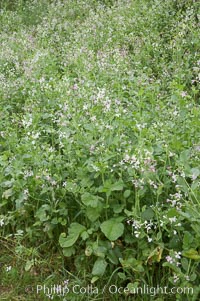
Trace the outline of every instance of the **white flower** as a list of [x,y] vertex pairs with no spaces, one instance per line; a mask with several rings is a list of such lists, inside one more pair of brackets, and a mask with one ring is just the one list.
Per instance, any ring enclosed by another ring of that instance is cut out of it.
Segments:
[[23,195],[28,195],[29,194],[29,190],[27,189],[25,189],[23,193],[25,194]]
[[90,152],[93,152],[95,149],[95,145],[91,145],[90,148]]
[[68,285],[69,281],[69,279],[65,279],[67,280],[64,280],[64,284],[67,285]]
[[91,116],[90,120],[93,122],[96,121],[96,116]]
[[179,278],[175,273],[173,279],[174,277],[174,283],[176,283],[179,279]]
[[174,217],[169,218],[169,220],[171,223],[176,222],[177,219],[175,215]]
[[153,239],[149,237],[148,238],[148,242],[152,242]]
[[172,176],[172,181],[174,184],[177,180],[177,177],[174,173]]
[[136,231],[134,231],[135,237],[138,238],[140,234],[140,232]]
[[180,95],[183,97],[186,97],[187,96],[187,92],[183,91],[182,91]]
[[0,226],[1,228],[4,224],[4,219],[0,219]]
[[88,110],[88,105],[86,103],[83,107],[83,110]]
[[168,262],[172,264],[173,262],[173,258],[172,257],[168,255],[169,256],[166,256],[167,263]]
[[130,160],[130,157],[127,153],[124,158],[125,163],[126,162]]
[[6,272],[8,272],[13,268],[11,266],[7,266],[6,268]]
[[181,252],[175,252],[175,258],[180,259],[181,259]]

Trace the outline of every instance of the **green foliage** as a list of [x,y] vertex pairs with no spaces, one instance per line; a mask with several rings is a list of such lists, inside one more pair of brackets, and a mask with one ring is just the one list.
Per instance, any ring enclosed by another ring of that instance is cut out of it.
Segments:
[[[0,92],[0,239],[5,247],[13,251],[12,260],[3,254],[1,259],[3,286],[10,286],[21,272],[27,276],[36,273],[40,264],[47,267],[42,258],[45,254],[53,256],[59,252],[61,260],[58,275],[50,267],[42,280],[48,285],[65,277],[70,279],[70,291],[66,298],[72,300],[129,300],[150,300],[148,295],[134,295],[134,290],[143,286],[177,288],[193,287],[193,295],[177,293],[173,298],[180,300],[199,300],[200,220],[200,144],[199,75],[200,71],[199,14],[198,1],[123,0],[115,1],[100,0],[60,1],[13,1],[0,2],[1,41],[0,60],[0,78],[2,88]],[[97,294],[73,294],[73,285],[86,286],[93,283],[100,288]],[[121,289],[111,296],[109,284]],[[160,293],[154,296],[157,301],[167,297]],[[44,295],[34,297],[45,300],[51,296]],[[12,237],[14,246],[8,246]],[[19,272],[15,266],[20,266]]]
[[[114,241],[118,239],[119,237],[123,235],[124,229],[124,225],[120,222],[121,218],[119,217],[115,219],[110,219],[106,221],[101,224],[101,229],[102,231],[105,235],[110,241]],[[123,220],[123,217],[122,218]]]

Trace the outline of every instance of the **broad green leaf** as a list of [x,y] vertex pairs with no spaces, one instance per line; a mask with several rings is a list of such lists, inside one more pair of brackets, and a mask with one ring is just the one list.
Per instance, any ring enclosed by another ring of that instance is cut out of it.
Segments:
[[183,241],[184,248],[186,249],[190,247],[191,247],[192,241],[193,243],[194,238],[192,234],[190,232],[186,231],[184,234]]
[[180,215],[179,214],[175,208],[170,209],[167,213],[167,217],[170,218],[176,217]]
[[125,206],[124,204],[114,204],[113,203],[112,208],[115,214],[116,213],[117,215],[117,213],[121,213],[123,210]]
[[75,255],[75,248],[73,247],[69,247],[67,248],[63,248],[62,252],[63,250],[63,254],[65,257],[69,257],[73,255],[74,253]]
[[163,146],[160,144],[158,144],[154,146],[154,155],[159,156],[157,155],[161,155],[164,151]]
[[133,257],[129,257],[128,259],[122,260],[124,259],[119,259],[120,263],[122,264],[123,268],[128,269],[130,269],[135,272],[144,272],[144,269],[142,265],[142,262]]
[[197,277],[197,274],[196,273],[192,273],[192,275],[190,277],[190,281],[195,281]]
[[137,264],[137,259],[133,257],[128,257],[130,258],[124,259],[120,258],[119,260],[122,265],[124,268],[128,268],[135,267]]
[[156,236],[156,240],[159,241],[162,239],[162,233],[163,232],[159,231]]
[[38,218],[41,222],[47,221],[49,218],[49,216],[47,214],[48,211],[52,209],[47,205],[44,205],[40,207],[37,211],[35,215],[37,219]]
[[170,239],[169,244],[169,248],[174,250],[178,250],[176,251],[180,250],[180,249],[182,245],[182,241],[178,235],[173,235]]
[[1,187],[11,187],[13,184],[14,183],[14,179],[10,180],[12,181],[5,181],[0,184]]
[[190,258],[188,259],[200,260],[200,255],[197,250],[193,249],[190,249],[186,251],[181,252],[183,253],[181,254],[185,257]]
[[84,205],[93,207],[94,208],[98,207],[101,203],[102,198],[99,197],[99,196],[91,194],[92,193],[86,192],[82,195],[81,199]]
[[105,259],[101,258],[99,258],[95,261],[92,271],[92,275],[97,276],[103,276],[103,275],[105,271],[107,266],[107,261],[106,263]]
[[2,198],[8,199],[9,197],[13,195],[13,191],[11,187],[10,189],[5,190],[2,195]]
[[191,225],[193,229],[196,233],[194,233],[198,236],[196,237],[200,237],[200,225],[198,220],[197,223],[195,219],[195,223],[194,223]]
[[83,194],[81,198],[82,201],[84,205],[94,207],[92,208],[96,208],[97,207],[99,203],[99,199],[100,199],[99,197],[91,194],[87,192]]
[[93,278],[92,276],[91,283],[91,284],[95,283],[99,278],[99,276],[94,276]]
[[182,164],[187,165],[189,161],[190,157],[190,153],[191,153],[190,149],[186,149],[182,151],[180,155],[179,160]]
[[115,252],[114,250],[109,250],[108,255],[107,253],[107,258],[108,258],[110,262],[116,265],[120,262],[119,261],[118,257]]
[[88,232],[86,230],[82,232],[80,236],[81,236],[81,238],[85,241],[89,236]]
[[188,271],[188,267],[189,263],[188,264],[188,259],[183,257],[182,259],[181,257],[181,265],[185,271]]
[[190,171],[192,176],[196,178],[200,175],[200,169],[198,168],[192,168]]
[[103,208],[102,204],[100,203],[96,208],[89,206],[86,208],[86,215],[89,219],[92,222],[96,221],[100,216]]
[[109,195],[110,195],[112,191],[119,191],[123,190],[124,186],[124,182],[122,180],[116,181],[118,182],[113,183],[109,180],[108,180],[106,181],[105,181],[104,185],[99,187],[99,192],[106,192],[108,196]]
[[139,282],[135,282],[133,283],[128,283],[127,287],[129,290],[130,294],[135,294],[136,290],[139,285]]
[[70,239],[69,235],[67,239],[66,237],[66,233],[61,233],[59,239],[59,243],[62,248],[68,247],[73,245],[76,241],[78,239],[79,235],[72,237],[70,241]]
[[143,220],[149,220],[153,219],[154,215],[154,211],[150,208],[148,208],[143,212],[142,212],[141,216]]
[[110,220],[103,222],[100,227],[101,227],[101,230],[107,238],[111,241],[117,240],[123,234],[124,230],[124,225],[120,222],[119,222],[115,219],[110,219]]
[[180,274],[181,272],[180,268],[178,268],[175,264],[167,262],[164,262],[162,266],[164,267],[168,267],[172,270],[177,274]]
[[123,195],[125,197],[123,198],[128,198],[130,196],[131,192],[130,190],[126,190]]
[[103,246],[99,246],[95,247],[96,246],[93,247],[94,253],[97,257],[101,257],[104,258],[106,253],[107,253],[107,249]]
[[27,260],[25,266],[25,271],[30,271],[30,270],[34,265],[34,260],[33,259],[31,260]]
[[185,191],[183,192],[188,193],[189,192],[187,184],[185,179],[179,176],[177,180],[178,184],[179,185],[180,185],[182,191]]
[[123,190],[124,184],[125,183],[121,180],[118,181],[111,185],[111,191],[119,191]]
[[126,274],[121,272],[117,273],[118,277],[123,280],[126,280],[127,278]]
[[80,224],[78,223],[72,223],[70,226],[68,235],[67,238],[65,233],[61,233],[59,239],[60,246],[63,248],[67,248],[73,246],[74,244],[77,240],[80,235],[86,228]]

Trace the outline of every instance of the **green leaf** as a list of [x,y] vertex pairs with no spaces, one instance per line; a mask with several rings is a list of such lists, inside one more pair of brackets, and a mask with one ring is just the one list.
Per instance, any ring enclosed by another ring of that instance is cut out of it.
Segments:
[[154,146],[154,155],[157,155],[155,156],[160,155],[164,152],[163,146],[160,144],[158,144]]
[[87,229],[79,223],[72,223],[70,226],[69,230],[69,234],[66,238],[66,234],[65,233],[61,233],[59,239],[60,246],[63,248],[67,248],[73,246],[74,244],[77,240],[81,233]]
[[99,204],[101,199],[100,197],[93,195],[87,192],[83,194],[81,198],[82,201],[84,205],[93,207],[94,208],[98,207]]
[[95,283],[99,278],[99,276],[94,276],[93,278],[92,276],[91,283],[91,284]]
[[122,265],[124,269],[130,269],[135,272],[144,272],[144,269],[142,265],[142,262],[137,260],[137,259],[133,257],[128,257],[130,258],[124,259],[126,260],[120,259],[119,260]]
[[181,272],[180,268],[179,268],[175,265],[171,263],[167,262],[164,262],[162,266],[164,267],[168,267],[172,270],[177,274],[181,274]]
[[117,273],[118,277],[123,280],[126,280],[127,278],[126,274],[121,272]]
[[143,220],[149,220],[153,219],[154,215],[154,211],[150,208],[148,208],[143,212],[142,212],[141,216]]
[[196,251],[198,250],[193,249],[189,249],[191,250],[183,251],[182,254],[183,256],[189,258],[189,259],[200,260],[200,254]]
[[89,235],[87,231],[83,231],[81,234],[81,238],[85,241],[89,236]]
[[114,213],[121,213],[123,210],[125,206],[124,204],[113,204],[112,208],[113,208]]
[[186,258],[182,258],[181,261],[181,265],[186,272],[188,269],[188,264],[189,266],[188,259]]
[[172,249],[177,250],[177,251],[181,248],[182,244],[182,241],[178,235],[173,235],[170,239],[169,244],[169,248]]
[[139,282],[136,282],[132,283],[128,283],[127,288],[129,289],[130,293],[131,294],[135,294],[136,290],[139,285]]
[[178,217],[179,215],[179,214],[175,208],[170,209],[167,213],[167,217],[169,218]]
[[38,218],[41,222],[47,221],[49,219],[49,215],[48,217],[47,212],[51,209],[50,206],[46,205],[41,206],[38,210],[37,210],[35,215],[37,219]]
[[103,208],[102,204],[99,204],[98,207],[94,208],[90,206],[89,205],[86,209],[86,215],[91,222],[93,222],[97,220],[100,216]]
[[200,174],[200,169],[198,168],[192,168],[190,171],[192,176],[194,176],[196,179]]
[[97,240],[99,241],[97,242],[98,241],[93,242],[92,246],[94,254],[95,254],[95,256],[104,258],[106,254],[108,249],[109,249],[109,246],[111,249],[111,245],[110,242],[106,241]]
[[107,238],[111,241],[117,240],[123,234],[124,230],[124,225],[120,222],[115,219],[110,219],[110,220],[103,222],[100,227],[101,227],[101,230]]
[[13,195],[13,191],[11,187],[10,189],[5,190],[2,195],[2,198],[8,199],[9,197]]
[[196,273],[192,273],[192,275],[190,277],[190,281],[195,281],[197,277],[197,274]]
[[63,255],[66,257],[71,257],[74,253],[75,255],[75,248],[74,247],[71,247],[67,248],[63,248],[62,252],[63,250]]
[[103,276],[103,275],[105,271],[107,266],[107,261],[106,263],[105,259],[101,258],[99,258],[95,261],[92,271],[92,275],[97,276]]
[[179,176],[177,180],[178,186],[179,184],[183,192],[184,191],[186,193],[188,193],[189,192],[187,184],[185,179]]
[[123,198],[128,198],[130,196],[131,192],[130,190],[126,190],[123,195],[125,197]]
[[124,184],[125,183],[121,180],[118,181],[111,185],[111,191],[119,191],[123,190]]
[[107,257],[111,263],[115,264],[116,266],[119,262],[119,261],[118,257],[115,252],[114,250],[109,250],[107,256]]
[[180,155],[179,159],[181,162],[181,163],[185,164],[183,163],[187,163],[190,157],[190,152],[192,152],[188,149],[187,149],[183,151],[182,151]]
[[30,271],[30,270],[34,265],[34,260],[33,259],[31,260],[27,260],[26,263],[25,267],[25,271]]
[[156,236],[156,241],[158,241],[162,240],[162,233],[163,232],[159,231]]
[[194,238],[192,234],[190,232],[186,231],[184,234],[183,241],[184,249],[189,249],[189,246],[190,248],[192,243],[194,239]]
[[1,187],[11,187],[13,185],[14,179],[10,180],[12,181],[5,181],[0,184]]

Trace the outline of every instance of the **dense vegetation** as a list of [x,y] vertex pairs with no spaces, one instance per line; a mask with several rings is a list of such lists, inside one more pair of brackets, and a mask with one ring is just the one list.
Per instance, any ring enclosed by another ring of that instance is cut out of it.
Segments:
[[[121,0],[117,1],[73,0],[62,1],[38,0],[5,0],[0,3],[1,36],[0,63],[1,90],[0,95],[0,300],[96,300],[183,300],[194,301],[200,299],[200,111],[199,107],[200,59],[199,2],[190,0]],[[66,292],[65,296],[56,291],[38,290],[38,285],[49,287],[60,285]],[[136,288],[168,288],[167,294],[161,290],[136,293]],[[184,288],[192,288],[192,293],[188,290],[183,292]]]

